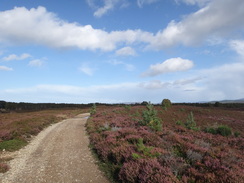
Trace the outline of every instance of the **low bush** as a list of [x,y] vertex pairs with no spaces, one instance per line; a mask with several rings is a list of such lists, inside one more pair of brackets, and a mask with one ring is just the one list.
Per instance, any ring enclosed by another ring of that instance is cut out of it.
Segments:
[[217,128],[217,133],[223,136],[230,136],[232,133],[231,128],[226,125],[222,125]]
[[232,133],[232,131],[230,127],[226,125],[219,125],[221,126],[213,127],[209,127],[205,128],[205,132],[213,134],[218,134],[224,136],[230,136]]
[[187,119],[185,123],[184,123],[181,121],[180,120],[176,121],[176,124],[182,126],[186,127],[188,129],[195,130],[193,131],[198,131],[199,129],[196,124],[193,113],[191,111],[190,114],[189,114]]

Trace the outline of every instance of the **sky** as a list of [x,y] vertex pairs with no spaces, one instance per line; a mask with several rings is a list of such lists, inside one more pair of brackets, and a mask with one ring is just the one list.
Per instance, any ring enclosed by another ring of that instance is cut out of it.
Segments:
[[244,0],[68,0],[0,0],[0,100],[15,102],[27,102],[40,103],[44,102],[65,103],[91,103],[95,102],[110,103],[137,102],[148,101],[159,104],[163,99],[167,98],[174,102],[194,102],[244,98]]

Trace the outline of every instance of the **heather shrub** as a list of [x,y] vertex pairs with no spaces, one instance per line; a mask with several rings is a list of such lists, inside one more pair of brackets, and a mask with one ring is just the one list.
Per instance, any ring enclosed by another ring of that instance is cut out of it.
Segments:
[[9,166],[7,164],[3,163],[0,162],[0,173],[4,173],[8,171],[9,170]]
[[173,154],[179,157],[186,158],[187,157],[186,153],[184,149],[181,145],[177,144],[178,145],[174,145],[173,148]]
[[[89,129],[91,142],[103,165],[106,165],[113,178],[113,182],[136,183],[147,182],[151,183],[158,182],[172,182],[176,183],[180,182],[189,183],[197,182],[201,183],[236,182],[243,182],[243,142],[242,134],[237,138],[233,136],[226,138],[221,135],[231,134],[223,125],[214,125],[204,130],[217,134],[222,134],[217,136],[202,132],[196,132],[198,129],[194,117],[196,117],[199,126],[204,126],[210,123],[214,120],[218,122],[221,120],[233,120],[233,124],[238,124],[238,128],[234,125],[233,129],[238,130],[241,134],[243,120],[235,120],[234,116],[221,117],[224,111],[211,111],[208,109],[198,109],[191,107],[172,106],[170,110],[159,113],[155,110],[160,108],[149,104],[146,106],[131,106],[130,111],[123,106],[119,107],[115,106],[109,108],[98,112],[91,118],[93,122],[86,126],[96,129],[94,130]],[[158,131],[153,128],[153,121],[158,120],[160,115],[165,121],[165,126],[163,131]],[[211,108],[211,110],[223,110],[220,108]],[[221,112],[220,118],[216,112]],[[180,121],[177,119],[186,119]]]
[[110,153],[109,160],[110,160],[115,164],[121,164],[125,162],[126,160],[130,159],[133,153],[135,152],[132,146],[131,145],[123,144],[123,145],[112,148],[111,155]]
[[101,126],[98,130],[98,132],[107,131],[111,129],[108,123],[104,123],[103,126]]
[[203,158],[203,157],[200,153],[193,151],[189,149],[188,151],[187,149],[186,156],[187,154],[187,159],[191,161],[192,162],[199,161],[200,162]]
[[132,161],[131,161],[124,163],[119,173],[119,178],[121,182],[126,183],[139,183],[137,182],[144,183],[162,183],[162,182],[166,183],[170,183],[174,182],[169,168],[161,166],[157,160],[158,159],[140,159]]

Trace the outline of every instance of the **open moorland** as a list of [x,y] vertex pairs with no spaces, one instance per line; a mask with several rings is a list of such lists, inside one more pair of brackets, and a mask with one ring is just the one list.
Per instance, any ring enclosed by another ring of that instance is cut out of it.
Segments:
[[223,182],[244,183],[244,156],[243,152],[244,148],[243,130],[244,126],[244,112],[243,108],[228,108],[219,106],[218,103],[209,107],[201,107],[182,105],[169,105],[167,103],[162,106],[144,105],[133,106],[127,105],[114,107],[94,108],[91,110],[92,115],[87,124],[87,129],[90,136],[91,148],[100,160],[100,166],[114,182],[147,183],[163,183],[182,182],[186,183],[201,182],[218,183]]
[[[242,183],[244,179],[244,136],[243,132],[244,124],[244,110],[243,105],[222,105],[218,103],[207,105],[202,104],[198,105],[180,104],[171,105],[170,100],[164,100],[161,105],[155,105],[145,102],[141,104],[133,105],[108,105],[94,104],[92,108],[86,106],[83,108],[64,108],[59,105],[60,109],[46,109],[29,111],[33,106],[28,103],[28,111],[19,108],[21,104],[8,105],[8,110],[3,110],[0,114],[0,151],[14,151],[24,146],[36,135],[46,127],[55,122],[89,111],[91,115],[87,122],[86,127],[90,140],[90,146],[92,151],[99,161],[98,165],[106,174],[112,182],[141,183],[153,183],[172,182],[179,183],[208,182],[214,183],[225,182]],[[8,158],[0,158],[0,172],[6,172],[9,168],[6,162]],[[34,105],[38,109],[41,105]]]

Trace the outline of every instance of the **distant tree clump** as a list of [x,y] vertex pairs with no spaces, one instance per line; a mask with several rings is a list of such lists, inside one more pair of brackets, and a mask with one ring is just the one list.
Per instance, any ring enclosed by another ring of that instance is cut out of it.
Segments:
[[222,104],[219,102],[215,102],[214,107],[221,107]]
[[143,105],[147,106],[149,103],[146,101],[144,101],[140,104]]
[[162,103],[161,103],[163,108],[166,109],[172,106],[172,104],[170,100],[168,99],[163,99]]

